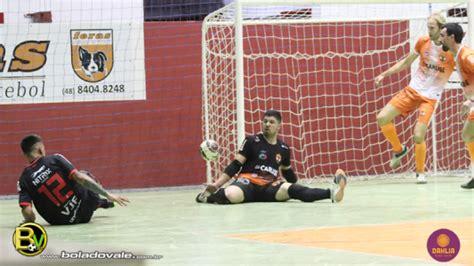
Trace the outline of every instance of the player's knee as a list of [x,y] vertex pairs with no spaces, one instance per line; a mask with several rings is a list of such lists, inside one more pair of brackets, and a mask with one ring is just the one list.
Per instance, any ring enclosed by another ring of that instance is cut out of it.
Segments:
[[225,189],[225,195],[229,202],[234,204],[238,203],[242,203],[244,200],[244,193],[241,188],[240,188],[237,186],[233,186],[231,185]]
[[414,139],[413,139],[416,144],[421,144],[426,141],[425,140],[427,129],[428,128],[427,124],[421,122],[417,122],[416,126],[415,124],[414,135]]
[[414,142],[417,144],[422,144],[425,140],[425,135],[423,134],[415,134],[414,137]]
[[474,132],[469,131],[471,130],[463,129],[462,134],[462,138],[464,142],[470,142],[474,141]]
[[376,119],[377,119],[377,123],[380,127],[381,126],[388,124],[390,121],[386,115],[382,112],[381,112],[379,114],[378,112]]
[[289,197],[288,191],[289,187],[293,184],[289,183],[283,183],[278,190],[275,196],[275,199],[278,201],[285,201],[289,200],[290,196]]

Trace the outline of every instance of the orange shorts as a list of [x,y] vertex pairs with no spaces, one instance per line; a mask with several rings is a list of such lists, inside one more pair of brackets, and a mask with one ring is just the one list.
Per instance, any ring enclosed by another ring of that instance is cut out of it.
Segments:
[[238,175],[237,179],[239,178],[243,178],[247,179],[252,183],[259,186],[264,186],[273,182],[272,180],[269,180],[257,175],[258,174],[248,173],[242,173]]
[[471,111],[469,114],[468,119],[466,120],[470,121],[474,121],[474,111]]
[[433,99],[430,99],[421,95],[409,86],[407,86],[398,93],[390,100],[389,104],[390,104],[400,111],[402,116],[406,116],[417,108],[419,112],[418,117],[418,122],[428,125],[430,121],[432,115],[436,108],[437,101]]

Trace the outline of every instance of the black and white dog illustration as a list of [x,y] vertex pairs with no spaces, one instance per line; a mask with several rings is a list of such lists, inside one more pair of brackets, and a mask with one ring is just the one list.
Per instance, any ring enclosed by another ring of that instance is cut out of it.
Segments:
[[107,70],[105,64],[107,60],[106,54],[101,51],[98,51],[94,53],[90,53],[85,49],[81,47],[79,47],[79,56],[81,63],[81,68],[83,72],[84,72],[86,76],[91,77],[93,73],[102,72],[106,72],[107,74]]

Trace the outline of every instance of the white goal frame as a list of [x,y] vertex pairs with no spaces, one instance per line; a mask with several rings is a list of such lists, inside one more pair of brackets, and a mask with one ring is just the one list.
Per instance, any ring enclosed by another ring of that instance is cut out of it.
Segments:
[[[247,24],[257,25],[258,24],[271,24],[273,20],[245,20],[243,14],[243,8],[248,7],[289,5],[294,6],[307,6],[315,4],[374,4],[378,3],[393,4],[401,4],[399,3],[413,4],[413,1],[405,0],[387,0],[383,1],[379,0],[369,1],[371,0],[362,1],[340,0],[330,1],[332,0],[298,0],[294,1],[276,0],[237,0],[233,3],[235,11],[233,21],[217,21],[207,22],[211,25],[234,25],[235,31],[235,67],[236,75],[235,79],[236,93],[236,118],[237,140],[236,147],[245,139],[245,117],[244,78],[243,26]],[[209,124],[208,96],[207,92],[208,86],[207,81],[206,52],[206,48],[203,42],[202,53],[203,110],[204,124],[204,139],[210,139]],[[469,20],[468,25],[468,33],[474,32],[474,0],[462,0],[458,1],[438,0],[420,0],[415,2],[420,4],[441,3],[466,3],[468,7]],[[332,22],[344,22],[344,19],[331,20],[311,19],[284,19],[285,24],[297,23]],[[208,15],[203,24],[202,36],[204,41],[207,30],[204,25],[208,18],[218,13],[218,10]],[[436,139],[436,116],[433,115],[432,135],[434,140]],[[208,161],[207,166],[207,180],[209,181],[216,176],[211,175],[211,165]],[[468,34],[470,48],[474,46],[474,34]],[[437,172],[436,162],[433,163],[433,173]],[[420,14],[420,17],[426,18],[428,14]],[[436,150],[436,141],[434,141],[433,150]],[[280,24],[283,20],[274,20]],[[433,155],[436,160],[436,151]],[[352,19],[346,19],[348,22]],[[457,73],[452,74],[457,76]]]

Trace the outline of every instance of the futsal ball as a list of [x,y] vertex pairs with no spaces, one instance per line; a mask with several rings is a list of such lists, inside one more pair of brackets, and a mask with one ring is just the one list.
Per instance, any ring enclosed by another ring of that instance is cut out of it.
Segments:
[[27,247],[28,251],[32,252],[36,251],[37,247],[36,249],[36,245],[31,243],[31,245],[30,243]]
[[208,161],[213,161],[217,159],[219,154],[218,152],[219,146],[217,142],[213,140],[204,140],[200,145],[200,151],[202,158]]

